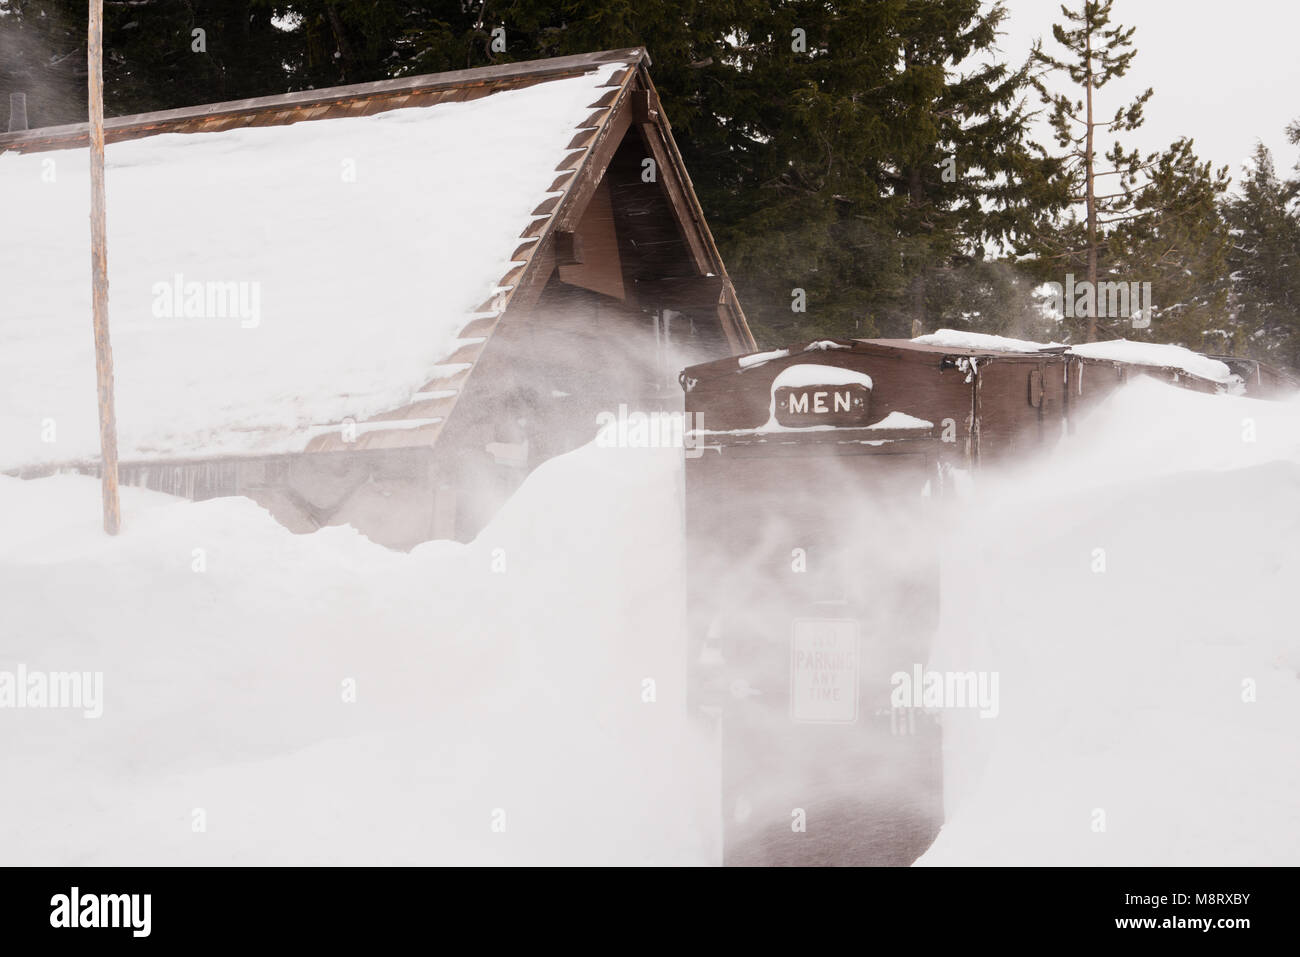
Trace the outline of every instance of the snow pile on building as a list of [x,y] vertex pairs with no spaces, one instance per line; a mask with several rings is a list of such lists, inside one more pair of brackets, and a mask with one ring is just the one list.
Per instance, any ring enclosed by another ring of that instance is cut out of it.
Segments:
[[[580,75],[478,98],[353,117],[193,134],[165,134],[108,144],[106,182],[112,344],[116,366],[118,441],[123,459],[301,451],[317,427],[405,406],[462,342],[456,336],[495,293],[537,205],[547,198],[568,145],[617,63]],[[0,313],[0,468],[96,459],[98,441],[90,298],[87,149],[0,155],[0,205],[9,229],[0,259],[5,308]]]
[[1066,347],[1059,343],[1042,343],[987,334],[944,329],[912,339],[915,343],[955,349],[992,352],[1032,353],[1050,349],[1084,357],[1138,365],[1177,369],[1226,386],[1234,380],[1233,374],[1225,363],[1177,345],[1134,341],[1121,339]]
[[[113,541],[99,531],[97,483],[84,477],[0,481],[0,605],[7,615],[0,670],[103,672],[103,716],[86,719],[79,710],[0,708],[0,745],[10,772],[0,793],[0,862],[9,864],[328,863],[710,863],[719,860],[716,746],[685,716],[681,449],[607,449],[594,444],[541,466],[474,544],[430,543],[406,555],[379,548],[345,527],[294,537],[246,500],[187,502],[136,489],[124,489],[125,534]],[[1300,864],[1300,650],[1293,603],[1300,561],[1300,405],[1196,394],[1141,380],[1118,391],[1052,455],[1020,473],[978,475],[967,498],[949,498],[941,629],[928,668],[999,673],[997,717],[944,711],[947,823],[922,864]]]
[[1228,383],[1234,375],[1225,363],[1177,345],[1134,341],[1120,339],[1072,346],[1067,352],[1081,357],[1180,369],[1189,373],[1215,382]]
[[996,335],[945,329],[933,333],[920,336],[910,340],[916,343],[924,345],[992,352],[1037,352],[1049,346],[1047,344]]

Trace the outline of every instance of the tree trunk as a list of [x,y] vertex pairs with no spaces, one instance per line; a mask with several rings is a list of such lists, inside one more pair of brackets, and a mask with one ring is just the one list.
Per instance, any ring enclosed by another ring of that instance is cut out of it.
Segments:
[[342,60],[343,68],[341,72],[345,81],[351,76],[356,62],[356,58],[347,36],[346,30],[334,3],[326,3],[327,16]]
[[1093,76],[1091,58],[1091,40],[1093,25],[1090,17],[1085,25],[1086,35],[1086,144],[1085,153],[1087,218],[1087,279],[1093,291],[1092,306],[1089,311],[1086,342],[1095,342],[1097,338],[1097,313],[1098,303],[1096,296],[1098,277],[1097,232],[1097,207],[1095,193],[1094,131],[1093,112]]
[[[912,337],[920,336],[925,328],[926,310],[926,278],[925,274],[928,264],[917,257],[917,273],[912,280],[910,290],[910,306]],[[921,168],[913,167],[909,172],[909,204],[913,209],[919,221],[924,203],[924,186]],[[920,230],[918,221],[917,231],[919,236]]]

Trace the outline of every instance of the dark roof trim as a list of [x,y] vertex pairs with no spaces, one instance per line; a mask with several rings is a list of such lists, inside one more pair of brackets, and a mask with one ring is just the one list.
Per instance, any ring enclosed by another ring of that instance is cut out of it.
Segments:
[[[626,48],[572,56],[529,61],[298,92],[110,118],[104,124],[107,139],[124,138],[143,131],[166,132],[169,126],[222,117],[325,106],[345,101],[391,97],[492,84],[513,85],[522,82],[526,84],[584,73],[609,62],[625,62],[632,65],[647,64],[651,61],[644,48]],[[88,122],[0,134],[0,153],[9,150],[34,151],[85,146],[88,140]]]

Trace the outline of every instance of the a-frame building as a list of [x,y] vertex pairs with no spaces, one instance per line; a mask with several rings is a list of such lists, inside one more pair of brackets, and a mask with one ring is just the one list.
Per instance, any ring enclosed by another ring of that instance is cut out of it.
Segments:
[[[625,404],[643,410],[680,408],[677,369],[755,347],[649,75],[645,50],[626,49],[187,108],[107,120],[109,259],[123,481],[199,499],[234,494],[254,498],[295,531],[347,523],[396,548],[439,537],[470,538],[533,466],[592,438],[597,414]],[[0,208],[7,210],[0,278],[7,304],[0,321],[0,470],[25,476],[98,468],[86,280],[85,125],[0,133]]]

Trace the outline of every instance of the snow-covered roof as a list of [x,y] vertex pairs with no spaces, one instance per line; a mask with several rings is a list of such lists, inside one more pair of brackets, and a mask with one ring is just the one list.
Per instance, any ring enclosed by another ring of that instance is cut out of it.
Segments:
[[943,329],[909,340],[917,344],[978,351],[1021,353],[1031,353],[1049,349],[1063,350],[1068,354],[1094,359],[1175,369],[1218,383],[1229,383],[1234,375],[1225,363],[1177,345],[1120,340],[1083,344],[1065,348],[1059,343],[1043,343],[978,333]]
[[[610,113],[611,87],[625,84],[641,51],[619,51],[636,57],[596,62],[512,88],[499,82],[429,104],[395,109],[392,97],[374,114],[315,119],[319,106],[281,126],[223,120],[218,132],[160,132],[108,144],[106,176],[110,305],[120,451],[123,460],[298,452],[323,431],[407,406],[401,427],[435,433],[493,318],[503,311],[529,249],[580,176],[582,143],[590,144]],[[5,223],[0,250],[0,469],[97,459],[99,453],[90,296],[88,151],[82,147],[24,152],[13,149],[12,135],[1,141],[0,211]]]
[[1117,340],[1084,344],[1071,347],[1068,351],[1072,354],[1088,358],[1180,369],[1188,373],[1219,383],[1228,383],[1234,375],[1225,363],[1176,345],[1121,340]]
[[1048,344],[987,334],[945,329],[933,333],[914,338],[910,341],[920,344],[979,351],[1000,352],[1037,352],[1048,347]]

